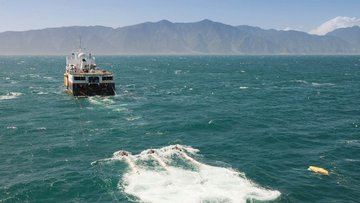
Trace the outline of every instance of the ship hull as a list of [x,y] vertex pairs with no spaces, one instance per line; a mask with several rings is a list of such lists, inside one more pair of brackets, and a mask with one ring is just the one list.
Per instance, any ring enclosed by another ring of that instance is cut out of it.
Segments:
[[79,84],[69,83],[67,90],[68,90],[68,93],[74,96],[94,96],[98,95],[103,96],[110,96],[115,95],[115,84],[113,83],[92,84]]
[[[104,76],[100,75],[76,75],[76,76],[69,74],[65,73],[64,76],[64,86],[65,86],[68,93],[74,96],[94,96],[98,95],[103,96],[109,96],[114,95],[116,94],[115,89],[115,83],[111,81],[103,81],[105,79],[109,79],[111,76],[111,80],[112,80],[112,75],[108,75]],[[76,78],[81,79],[75,81]]]

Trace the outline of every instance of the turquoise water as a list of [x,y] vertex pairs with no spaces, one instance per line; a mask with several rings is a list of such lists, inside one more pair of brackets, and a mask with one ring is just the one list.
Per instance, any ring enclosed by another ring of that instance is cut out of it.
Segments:
[[[20,57],[0,57],[0,202],[235,202],[250,202],[260,200],[275,202],[360,202],[360,57],[356,56],[152,56],[97,56],[97,65],[114,72],[117,84],[116,97],[75,98],[65,93],[63,85],[64,57]],[[306,170],[311,165],[319,166],[331,171],[329,176],[320,175]],[[130,162],[123,158],[108,160],[118,150],[125,150],[132,154]],[[194,162],[179,155],[173,147],[177,144]],[[154,149],[156,156],[167,165],[163,167],[157,159],[146,154],[148,149]],[[132,162],[136,168],[131,167]]]

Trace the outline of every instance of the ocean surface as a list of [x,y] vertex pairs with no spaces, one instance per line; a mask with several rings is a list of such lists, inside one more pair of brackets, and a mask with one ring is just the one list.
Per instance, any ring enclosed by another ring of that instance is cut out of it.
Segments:
[[[113,71],[116,81],[116,96],[102,97],[76,98],[66,93],[62,83],[66,57],[2,56],[0,60],[0,203],[21,202],[152,202],[156,203],[171,202],[319,202],[327,203],[340,202],[360,202],[360,56],[97,56],[97,66]],[[312,165],[327,169],[331,175],[322,175],[306,170]],[[122,150],[126,151],[128,156],[121,156]]]

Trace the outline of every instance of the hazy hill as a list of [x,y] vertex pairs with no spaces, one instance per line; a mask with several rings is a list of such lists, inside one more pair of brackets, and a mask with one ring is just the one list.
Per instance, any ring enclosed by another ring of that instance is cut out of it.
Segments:
[[353,50],[358,53],[360,49],[360,27],[358,26],[353,26],[355,27],[345,28],[341,28],[333,31],[327,34],[327,36],[333,36],[341,39],[347,42],[353,46]]
[[208,20],[192,23],[174,23],[164,20],[155,23],[149,22],[115,29],[101,26],[77,26],[69,27],[51,28],[18,32],[6,32],[0,33],[0,54],[67,54],[79,46],[79,36],[81,36],[83,47],[84,47],[96,54],[343,54],[360,53],[359,27],[347,28],[336,30],[324,36],[311,35],[304,32],[294,31],[288,31],[266,30],[256,27],[248,26],[232,26]]

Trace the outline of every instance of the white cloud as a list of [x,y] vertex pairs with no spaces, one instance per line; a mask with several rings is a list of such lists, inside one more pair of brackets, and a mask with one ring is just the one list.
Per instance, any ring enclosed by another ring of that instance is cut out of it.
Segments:
[[343,28],[357,26],[355,25],[360,26],[360,18],[352,17],[350,17],[338,16],[322,24],[318,27],[317,28],[312,30],[309,32],[310,34],[323,35],[327,34],[327,33],[339,28]]
[[283,29],[283,31],[287,31],[296,30],[290,27],[287,27]]

